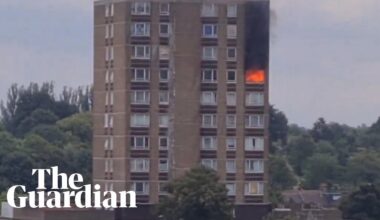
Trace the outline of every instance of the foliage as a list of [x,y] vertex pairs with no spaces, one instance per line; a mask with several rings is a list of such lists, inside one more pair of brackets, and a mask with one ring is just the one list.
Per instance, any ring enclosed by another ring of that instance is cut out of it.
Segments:
[[232,206],[228,200],[227,191],[224,185],[218,182],[218,176],[214,171],[204,168],[195,168],[188,172],[187,172],[185,176],[172,182],[168,187],[170,196],[162,201],[158,208],[159,215],[165,220],[176,220],[180,219],[185,220],[228,220],[232,219]]
[[376,220],[380,219],[380,188],[375,186],[371,184],[369,185],[365,185],[361,186],[359,190],[354,192],[347,198],[343,201],[340,207],[344,219],[359,220]]
[[269,161],[269,165],[270,181],[270,185],[271,189],[279,191],[290,189],[292,189],[292,187],[296,185],[297,181],[291,169],[286,160],[282,157],[276,156],[272,156]]
[[[81,111],[87,111],[91,109],[92,101],[91,88],[86,86],[85,90],[81,87],[75,90],[66,88],[64,90],[60,96],[60,99],[56,99],[54,93],[54,87],[53,83],[44,83],[40,85],[36,83],[31,83],[26,87],[15,84],[14,83],[8,91],[6,102],[2,102],[0,107],[2,118],[2,123],[7,131],[18,137],[24,137],[34,126],[42,123],[45,124],[50,124],[60,119],[65,118]],[[45,115],[42,113],[48,113]]]
[[304,186],[307,188],[314,189],[319,188],[322,183],[332,184],[338,182],[340,179],[341,172],[342,170],[338,163],[337,159],[333,156],[326,154],[316,154],[307,159],[306,165],[305,178],[305,182]]
[[362,152],[357,154],[351,158],[348,164],[348,169],[349,171],[347,175],[347,182],[349,182],[356,186],[365,183],[369,183],[373,184],[376,183],[380,183],[380,152]]
[[91,158],[92,121],[90,113],[80,111],[87,111],[91,109],[92,100],[91,87],[81,87],[77,89],[65,88],[58,100],[54,94],[54,87],[52,83],[44,83],[40,85],[33,83],[26,87],[15,84],[9,89],[6,102],[2,102],[1,106],[0,139],[0,192],[6,191],[11,185],[20,184],[25,185],[30,189],[36,188],[36,178],[31,176],[31,168],[47,168],[53,166],[59,166],[60,170],[69,174],[74,173],[82,173],[86,182],[91,182]]
[[287,148],[288,156],[290,164],[293,166],[295,173],[299,175],[303,175],[307,159],[313,155],[316,148],[316,144],[315,143],[310,136],[306,135],[303,136],[295,137],[290,140],[288,145]]
[[280,141],[281,144],[284,145],[287,143],[288,129],[288,120],[284,113],[276,109],[272,106],[270,108],[270,122],[269,127],[270,135],[271,139],[273,142]]

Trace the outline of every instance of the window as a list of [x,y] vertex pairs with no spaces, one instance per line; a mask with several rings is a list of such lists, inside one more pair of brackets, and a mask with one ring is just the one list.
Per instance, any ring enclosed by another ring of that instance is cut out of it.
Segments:
[[217,70],[215,69],[203,69],[202,72],[202,82],[205,83],[216,83],[217,81]]
[[226,183],[226,187],[228,191],[227,194],[228,196],[232,196],[236,195],[236,184],[234,183]]
[[160,159],[159,162],[159,171],[162,172],[168,172],[169,168],[169,163],[167,159]]
[[110,46],[108,46],[104,49],[106,49],[105,54],[105,59],[106,61],[110,61],[114,60],[114,47]]
[[146,37],[150,36],[150,24],[145,22],[135,22],[131,24],[131,35],[137,37]]
[[141,90],[134,90],[136,91],[132,91],[131,96],[131,104],[141,104],[146,105],[150,103],[150,93],[149,91]]
[[208,91],[206,91],[201,93],[201,104],[204,105],[216,105],[217,101],[216,100],[216,92]]
[[110,17],[114,16],[114,4],[107,4],[109,5],[105,5],[105,17]]
[[113,116],[109,114],[105,114],[104,117],[105,115],[104,122],[104,127],[107,128],[113,128]]
[[114,93],[112,92],[106,92],[105,101],[106,106],[111,105],[111,106],[114,105]]
[[113,72],[109,72],[107,69],[105,76],[105,83],[114,83],[114,73]]
[[160,60],[168,60],[170,57],[170,51],[169,46],[159,46],[159,56]]
[[160,182],[159,185],[159,194],[162,195],[168,194],[168,188],[167,190],[168,186],[168,183]]
[[226,142],[226,147],[228,151],[232,151],[231,150],[233,151],[236,150],[236,142],[237,142],[235,137],[227,137]]
[[246,115],[245,118],[245,127],[248,128],[264,128],[264,115]]
[[247,92],[246,95],[246,106],[263,106],[264,104],[264,93],[260,92]]
[[136,45],[132,46],[132,58],[137,59],[150,59],[150,55],[151,49],[150,51],[150,46],[144,45]]
[[217,38],[217,24],[203,24],[203,32],[202,36],[206,38]]
[[164,150],[168,149],[169,142],[168,137],[164,136],[160,136],[159,139],[159,148]]
[[217,170],[217,160],[213,159],[202,159],[201,161],[201,165],[205,167],[210,169]]
[[114,139],[112,136],[105,139],[105,141],[104,146],[105,150],[113,150],[114,146]]
[[105,183],[104,186],[104,191],[113,191],[113,183]]
[[168,3],[160,3],[160,15],[169,15],[170,13],[170,4]]
[[146,68],[135,68],[131,69],[131,81],[136,82],[148,82],[150,79],[150,70]]
[[168,105],[169,103],[169,91],[159,91],[159,104],[162,105]]
[[227,106],[236,106],[236,92],[227,92],[226,97],[227,101],[226,99]]
[[106,39],[111,38],[115,37],[114,36],[114,25],[112,24],[106,24],[105,29],[106,29],[105,32],[105,37]]
[[150,13],[150,3],[148,2],[133,2],[132,5],[131,10],[132,8],[132,15],[149,15]]
[[263,151],[264,149],[264,138],[262,137],[246,137],[245,140],[245,150],[248,151]]
[[217,16],[217,8],[215,4],[208,3],[204,3],[202,6],[201,16],[202,15],[204,17],[213,17]]
[[227,60],[230,61],[236,61],[237,56],[236,51],[236,47],[228,47],[227,50]]
[[131,190],[136,192],[137,195],[148,195],[149,193],[149,182],[133,182],[131,188]]
[[263,195],[264,193],[264,183],[260,182],[249,182],[245,184],[245,195]]
[[150,118],[149,114],[140,113],[136,113],[131,115],[131,127],[149,127],[150,123]]
[[227,83],[236,83],[236,70],[227,70]]
[[203,54],[202,56],[203,60],[217,60],[217,47],[203,47]]
[[264,171],[264,161],[262,160],[257,160],[247,159],[245,162],[245,173],[263,173]]
[[160,69],[159,78],[160,82],[168,82],[169,80],[170,75],[169,73],[169,69]]
[[166,128],[169,126],[169,115],[167,114],[160,114],[159,117],[159,127]]
[[132,136],[130,139],[130,144],[132,149],[142,150],[149,149],[149,137],[147,136]]
[[236,171],[236,161],[234,160],[226,160],[226,172],[229,173],[235,173]]
[[113,160],[111,159],[106,159],[105,162],[105,172],[109,172],[112,173],[113,171]]
[[214,136],[203,136],[201,140],[202,141],[201,145],[203,150],[215,150],[217,147],[217,138]]
[[149,172],[150,167],[150,163],[149,159],[145,159],[140,158],[136,159],[131,159],[130,162],[131,168],[130,166],[131,172]]
[[227,25],[227,38],[230,39],[236,39],[237,35],[237,26],[235,25]]
[[170,35],[171,31],[170,24],[168,23],[160,23],[159,28],[159,33],[161,37],[168,37]]
[[227,8],[227,16],[228,18],[232,18],[237,17],[237,5],[235,4],[230,4],[232,5],[228,5]]
[[202,127],[205,128],[216,128],[217,124],[217,118],[215,114],[203,114],[202,117]]
[[234,115],[230,114],[226,116],[226,127],[229,128],[236,128],[236,115]]

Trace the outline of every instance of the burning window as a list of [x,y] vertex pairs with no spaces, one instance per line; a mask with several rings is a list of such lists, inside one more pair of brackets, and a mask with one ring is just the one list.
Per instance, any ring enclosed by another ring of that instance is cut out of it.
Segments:
[[246,83],[251,84],[261,84],[265,83],[265,71],[263,70],[251,69],[246,72]]

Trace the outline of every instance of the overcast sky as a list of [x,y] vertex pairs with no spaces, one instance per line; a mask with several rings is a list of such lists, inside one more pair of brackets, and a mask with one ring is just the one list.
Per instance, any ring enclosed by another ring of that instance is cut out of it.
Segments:
[[[371,125],[380,115],[380,0],[272,0],[273,19],[271,47],[271,103],[285,112],[291,122],[310,127],[318,117],[324,117],[329,121],[334,121],[354,126],[364,123]],[[92,36],[92,0],[0,0],[0,77],[0,98],[5,97],[7,88],[14,82],[22,84],[31,82],[54,81],[59,88],[64,85],[75,86],[91,84],[92,78]]]

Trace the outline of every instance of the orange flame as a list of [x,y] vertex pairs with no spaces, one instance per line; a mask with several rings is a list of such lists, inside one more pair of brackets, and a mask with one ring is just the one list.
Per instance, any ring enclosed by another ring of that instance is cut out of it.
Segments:
[[261,84],[265,83],[265,71],[263,70],[251,69],[246,72],[246,83],[255,84]]

